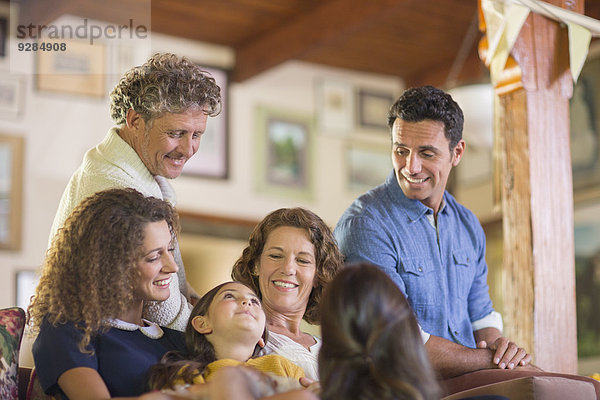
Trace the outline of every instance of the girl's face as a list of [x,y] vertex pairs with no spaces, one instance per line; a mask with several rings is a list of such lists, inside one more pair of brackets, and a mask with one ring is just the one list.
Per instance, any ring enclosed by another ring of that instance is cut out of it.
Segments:
[[270,313],[286,315],[297,313],[304,314],[314,283],[316,271],[316,265],[315,250],[308,233],[305,229],[286,226],[282,226],[273,230],[268,236],[260,258],[259,267],[259,285],[262,295],[263,305]]
[[168,299],[170,292],[169,288],[171,280],[172,274],[178,271],[178,267],[175,262],[172,253],[174,249],[170,230],[167,222],[163,220],[149,223],[144,227],[144,235],[142,255],[138,262],[137,266],[140,272],[139,280],[134,290],[136,298],[146,301],[162,301]]
[[234,337],[241,333],[244,338],[257,343],[261,338],[265,329],[265,324],[266,318],[259,299],[255,293],[248,287],[240,283],[233,282],[225,285],[217,292],[211,303],[205,316],[196,316],[193,320],[193,326],[199,333],[206,334],[213,334],[218,337]]

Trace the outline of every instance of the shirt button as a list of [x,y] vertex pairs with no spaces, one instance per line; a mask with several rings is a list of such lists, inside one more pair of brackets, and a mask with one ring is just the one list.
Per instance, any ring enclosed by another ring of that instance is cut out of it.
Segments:
[[457,335],[460,333],[458,331],[454,331],[454,334]]
[[419,267],[418,270],[420,272],[424,271],[423,270],[422,267]]

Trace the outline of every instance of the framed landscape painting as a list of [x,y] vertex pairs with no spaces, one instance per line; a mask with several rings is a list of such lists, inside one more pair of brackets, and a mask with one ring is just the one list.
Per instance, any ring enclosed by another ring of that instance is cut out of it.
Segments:
[[19,250],[21,242],[21,211],[23,179],[23,152],[24,142],[22,137],[12,136],[0,134],[0,249],[13,250]]
[[257,157],[256,161],[257,169],[257,189],[262,192],[288,197],[299,197],[307,199],[312,197],[312,171],[311,164],[313,140],[312,135],[312,117],[295,113],[290,111],[270,109],[259,107],[256,114],[257,118]]

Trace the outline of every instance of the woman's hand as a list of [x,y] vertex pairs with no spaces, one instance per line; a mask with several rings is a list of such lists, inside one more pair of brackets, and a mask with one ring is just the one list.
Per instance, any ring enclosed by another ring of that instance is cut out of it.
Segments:
[[305,377],[301,377],[299,381],[302,386],[307,390],[317,395],[320,395],[320,382]]

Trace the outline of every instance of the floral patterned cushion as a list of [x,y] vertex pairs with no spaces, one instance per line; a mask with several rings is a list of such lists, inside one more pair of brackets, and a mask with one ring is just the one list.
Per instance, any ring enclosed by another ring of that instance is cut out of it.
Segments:
[[0,399],[7,400],[18,400],[18,370],[19,350],[25,323],[25,313],[21,308],[15,307],[0,310]]

